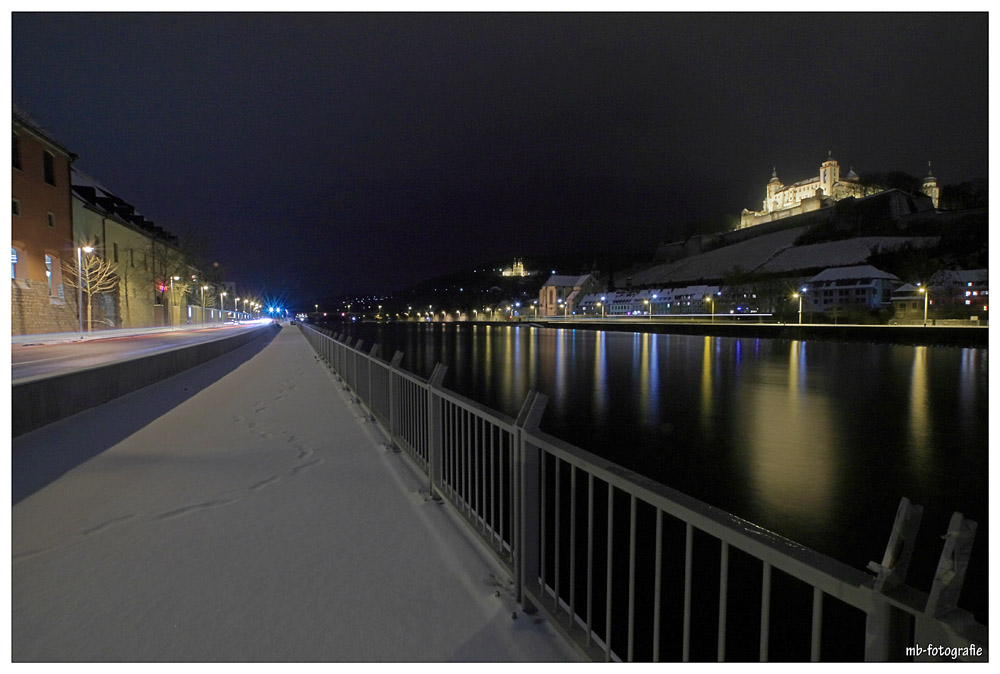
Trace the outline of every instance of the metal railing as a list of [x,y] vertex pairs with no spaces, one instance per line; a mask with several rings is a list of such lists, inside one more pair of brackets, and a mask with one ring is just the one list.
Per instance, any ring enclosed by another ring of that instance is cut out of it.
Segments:
[[428,477],[427,493],[452,505],[513,577],[515,598],[528,612],[539,611],[588,658],[605,660],[782,659],[818,661],[831,652],[842,657],[847,638],[847,660],[988,660],[987,628],[957,606],[977,524],[954,513],[929,595],[904,584],[923,508],[902,498],[883,561],[869,565],[874,575],[855,569],[538,430],[547,398],[530,391],[516,420],[442,388],[445,367],[438,363],[428,381],[400,369],[400,351],[388,363],[338,335],[303,324],[303,335],[369,415]]

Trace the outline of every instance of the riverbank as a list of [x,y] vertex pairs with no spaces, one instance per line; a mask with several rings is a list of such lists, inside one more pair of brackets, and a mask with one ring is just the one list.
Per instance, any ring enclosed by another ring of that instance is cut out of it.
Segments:
[[541,327],[648,333],[763,338],[775,339],[837,341],[897,344],[926,346],[948,346],[974,348],[988,348],[988,327],[869,325],[785,324],[731,322],[680,322],[601,320],[569,320],[532,321],[531,324]]

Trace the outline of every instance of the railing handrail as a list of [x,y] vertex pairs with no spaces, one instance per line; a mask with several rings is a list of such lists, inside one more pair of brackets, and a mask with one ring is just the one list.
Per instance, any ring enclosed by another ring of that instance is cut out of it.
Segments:
[[830,594],[855,607],[866,611],[871,608],[870,590],[874,583],[872,576],[828,556],[633,471],[539,430],[525,431],[526,438],[540,448],[612,485],[627,494],[632,495],[759,559],[767,561],[773,566]]

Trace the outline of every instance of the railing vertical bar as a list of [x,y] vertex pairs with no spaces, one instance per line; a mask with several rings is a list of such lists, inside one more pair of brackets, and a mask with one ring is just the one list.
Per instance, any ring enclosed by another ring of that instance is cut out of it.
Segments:
[[662,556],[662,517],[663,511],[657,507],[656,516],[655,548],[654,585],[653,647],[653,662],[659,662],[660,631]]
[[497,450],[498,452],[498,503],[499,507],[498,530],[500,549],[502,553],[504,543],[504,536],[506,532],[504,525],[504,519],[507,509],[505,508],[506,500],[504,497],[505,478],[505,472],[503,433],[500,428],[496,427],[491,431],[491,446],[495,437],[499,441]]
[[633,493],[630,500],[630,524],[629,565],[629,593],[628,610],[629,614],[628,621],[628,651],[627,662],[634,662],[634,630],[635,586],[636,529],[637,502],[636,497]]
[[609,662],[611,658],[612,598],[612,592],[613,542],[613,525],[614,485],[608,482],[607,532],[606,569],[606,595],[605,628],[605,661]]
[[592,634],[592,609],[593,605],[592,596],[593,574],[594,502],[593,503],[594,489],[594,478],[593,474],[588,472],[588,531],[587,554],[586,597],[587,606],[586,613],[586,645],[589,646]]
[[544,602],[545,598],[546,578],[546,552],[547,548],[546,539],[547,500],[546,499],[546,472],[547,458],[548,454],[544,450],[540,452],[541,461],[540,474],[540,511],[541,515],[540,528],[540,575],[541,597]]
[[690,654],[691,600],[692,569],[693,547],[693,526],[689,523],[686,524],[685,547],[685,576],[683,610],[682,653],[682,662],[689,662]]
[[[488,430],[489,440],[488,442],[490,459],[488,472],[489,476],[490,518],[490,541],[492,545],[495,542],[499,526],[497,518],[496,495],[497,497],[497,479],[501,471],[496,467],[496,456],[493,439],[494,435],[494,427],[492,423],[484,424],[484,436]],[[484,440],[484,446],[488,443]]]
[[819,587],[813,587],[813,594],[812,629],[811,640],[811,662],[819,662],[821,656],[822,622],[823,592]]
[[485,430],[486,422],[485,418],[476,417],[480,430],[478,434],[479,440],[477,443],[478,449],[478,454],[480,458],[481,486],[480,500],[481,506],[480,514],[483,525],[483,530],[484,536],[488,529],[487,506],[488,493],[486,487],[486,480],[487,476],[490,472],[490,468],[486,467],[486,459]]
[[725,662],[728,584],[729,544],[722,540],[720,555],[720,579],[719,602],[718,629],[717,658],[719,662]]
[[771,576],[771,565],[767,562],[763,562],[762,581],[761,617],[760,640],[760,662],[768,662],[769,625]]
[[462,409],[460,412],[461,420],[461,431],[463,450],[462,452],[465,465],[464,475],[465,481],[464,487],[465,493],[465,497],[464,502],[466,511],[471,517],[472,511],[472,506],[471,483],[472,477],[471,473],[472,469],[470,451],[468,440],[468,415],[466,410]]
[[554,456],[554,470],[555,490],[554,514],[554,608],[557,612],[559,607],[560,587],[561,535],[561,478],[560,459]]
[[570,562],[569,619],[569,626],[572,627],[576,611],[575,599],[576,595],[576,493],[577,474],[576,467],[570,463],[570,543],[569,558]]

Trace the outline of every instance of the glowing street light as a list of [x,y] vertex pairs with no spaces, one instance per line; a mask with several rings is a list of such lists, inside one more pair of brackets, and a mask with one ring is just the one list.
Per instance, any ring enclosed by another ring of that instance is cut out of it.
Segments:
[[605,317],[605,306],[606,298],[605,296],[601,296],[601,301],[602,302],[598,303],[602,310],[602,319],[606,318]]
[[224,322],[224,316],[225,312],[224,305],[224,299],[228,292],[222,292],[220,295],[220,310],[221,314],[220,315]]
[[803,289],[802,293],[793,293],[792,297],[798,299],[798,322],[801,326],[802,322],[802,295],[806,291]]
[[925,287],[921,287],[917,290],[924,295],[924,311],[923,326],[926,327],[927,326],[928,316],[929,294],[929,290]]
[[714,324],[714,296],[710,295],[705,297],[705,301],[710,303],[711,316],[711,320]]

